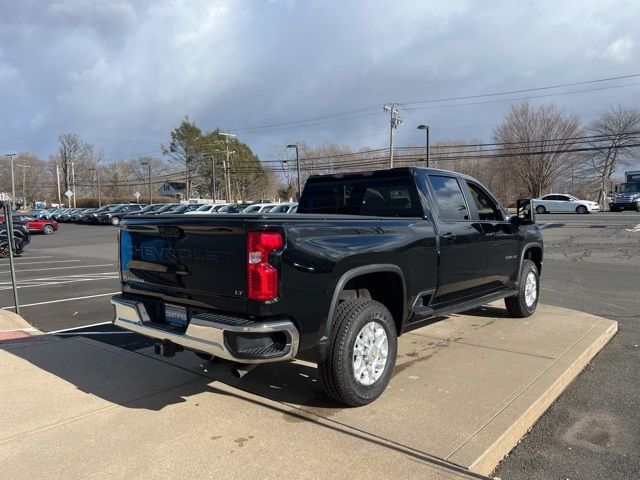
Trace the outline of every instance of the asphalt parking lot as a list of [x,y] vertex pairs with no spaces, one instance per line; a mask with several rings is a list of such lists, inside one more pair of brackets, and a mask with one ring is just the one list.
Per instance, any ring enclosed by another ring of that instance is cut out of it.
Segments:
[[[620,326],[620,332],[549,410],[497,470],[496,475],[504,479],[591,478],[636,479],[640,467],[639,452],[640,420],[636,412],[640,391],[637,379],[637,366],[640,359],[637,292],[640,263],[640,231],[633,231],[640,222],[640,214],[629,212],[585,215],[542,215],[537,217],[544,230],[546,250],[540,302],[575,309],[617,320]],[[108,300],[118,289],[115,231],[112,227],[65,224],[52,236],[35,235],[25,255],[17,260],[17,275],[23,316],[34,326],[46,332],[57,332],[62,335],[81,335],[135,351],[150,343],[146,340],[110,325],[112,311]],[[6,309],[13,304],[7,260],[0,260],[0,305]]]

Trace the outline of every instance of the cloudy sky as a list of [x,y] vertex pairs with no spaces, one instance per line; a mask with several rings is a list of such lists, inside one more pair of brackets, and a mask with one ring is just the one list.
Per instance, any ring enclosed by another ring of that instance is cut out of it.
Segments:
[[415,127],[422,122],[431,125],[432,140],[477,139],[490,142],[492,131],[514,98],[533,97],[532,102],[554,102],[588,122],[596,112],[616,103],[640,108],[640,77],[501,96],[459,100],[435,100],[520,90],[636,74],[640,74],[640,3],[636,1],[598,0],[477,1],[451,0],[207,0],[58,0],[1,0],[0,33],[0,152],[31,151],[46,159],[56,149],[57,134],[74,131],[103,150],[107,160],[154,152],[186,114],[207,131],[218,127],[234,131],[263,159],[273,158],[276,147],[303,140],[313,145],[328,140],[358,148],[387,146],[389,117],[381,110],[385,102],[402,102],[405,124],[398,129],[397,145],[421,144],[424,136]]

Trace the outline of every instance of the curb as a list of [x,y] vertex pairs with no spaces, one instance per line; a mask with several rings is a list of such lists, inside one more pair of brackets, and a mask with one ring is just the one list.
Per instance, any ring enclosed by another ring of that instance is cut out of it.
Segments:
[[[478,437],[491,436],[491,431],[503,430],[502,434],[489,447],[480,452],[478,443],[482,444],[482,438],[473,439],[445,460],[458,465],[463,466],[476,473],[490,475],[529,430],[588,364],[605,346],[618,330],[618,322],[602,318],[594,327],[571,347],[502,412],[501,417],[494,425],[488,424],[483,432],[479,432]],[[537,397],[530,406],[518,415],[518,404],[529,403],[532,398]],[[555,377],[552,383],[547,382]],[[576,357],[572,354],[580,352]]]
[[35,335],[40,335],[43,333],[34,327],[22,317],[13,312],[6,310],[0,310],[0,340],[4,340],[14,338],[18,338]]

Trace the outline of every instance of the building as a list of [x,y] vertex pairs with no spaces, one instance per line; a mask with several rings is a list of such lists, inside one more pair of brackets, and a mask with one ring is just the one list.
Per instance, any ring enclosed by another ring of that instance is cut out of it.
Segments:
[[186,183],[182,182],[177,182],[167,181],[160,187],[159,192],[160,196],[167,196],[179,198],[184,198],[186,191]]

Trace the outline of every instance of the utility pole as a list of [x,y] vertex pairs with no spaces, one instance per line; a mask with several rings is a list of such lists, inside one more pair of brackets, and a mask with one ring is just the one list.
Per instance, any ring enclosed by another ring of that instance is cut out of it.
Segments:
[[230,167],[230,154],[236,152],[230,152],[229,147],[229,137],[235,138],[237,136],[234,134],[223,132],[217,133],[225,137],[226,155],[226,166],[224,167],[226,172],[225,176],[226,186],[226,192],[227,202],[230,202],[231,194],[231,186],[230,171],[229,173]]
[[152,193],[151,172],[151,162],[149,161],[144,161],[146,162],[141,162],[141,165],[144,166],[148,167],[148,178],[149,198],[149,203],[151,206],[152,202]]
[[396,104],[388,104],[383,107],[384,112],[390,112],[390,144],[389,163],[389,167],[393,169],[394,149],[394,130],[403,124],[404,121],[398,112]]
[[100,182],[99,165],[97,161],[96,163],[95,171],[96,173],[97,193],[98,202],[100,207],[102,206],[101,203],[101,195]]
[[286,148],[295,148],[296,156],[297,178],[297,198],[295,199],[299,200],[301,193],[300,169],[299,158],[299,152],[298,145],[296,144],[291,144],[286,146],[288,147]]
[[25,207],[27,203],[26,196],[26,169],[31,168],[31,166],[24,164],[18,164],[17,166],[22,168],[23,170],[22,194],[22,205],[23,209]]
[[71,163],[72,187],[73,197],[73,208],[76,208],[76,196],[75,169],[75,165],[73,161]]
[[216,186],[215,181],[216,177],[215,172],[215,156],[213,153],[209,155],[211,159],[212,176],[211,181],[211,193],[212,203],[215,204],[216,202]]
[[15,185],[14,174],[13,161],[13,157],[18,156],[18,154],[14,153],[9,153],[4,156],[9,157],[10,163],[11,178],[12,188],[12,198],[11,203],[12,209],[16,209],[15,196]]
[[59,165],[60,164],[56,163],[56,172],[57,188],[58,204],[60,208],[62,205],[61,195],[60,180]]

